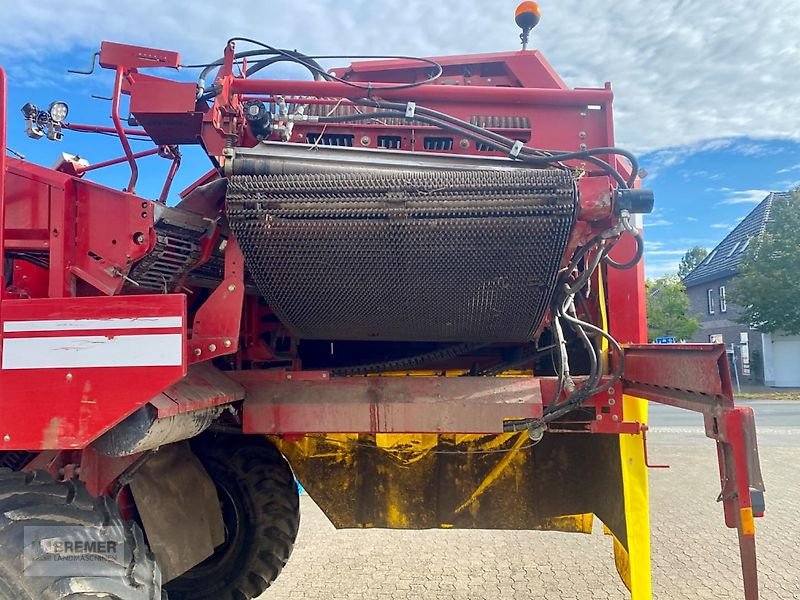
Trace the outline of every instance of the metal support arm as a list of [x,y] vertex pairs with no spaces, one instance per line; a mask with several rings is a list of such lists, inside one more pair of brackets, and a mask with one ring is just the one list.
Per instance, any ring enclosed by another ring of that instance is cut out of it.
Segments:
[[751,407],[738,407],[734,405],[728,360],[723,345],[701,344],[670,344],[666,345],[632,345],[625,349],[626,370],[624,377],[624,393],[659,403],[702,413],[704,417],[706,436],[716,441],[719,460],[721,490],[718,500],[723,503],[726,526],[737,529],[738,534],[745,600],[758,600],[758,584],[754,516],[763,516],[763,497],[764,487],[759,462],[754,415]]

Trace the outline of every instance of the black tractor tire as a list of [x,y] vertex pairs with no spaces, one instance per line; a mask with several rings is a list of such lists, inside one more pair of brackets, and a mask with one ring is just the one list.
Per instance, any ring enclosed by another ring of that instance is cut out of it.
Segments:
[[225,523],[226,540],[210,558],[165,585],[170,600],[249,600],[259,597],[276,579],[289,559],[298,533],[300,517],[298,489],[290,466],[278,449],[264,438],[247,436],[219,436],[203,435],[192,446],[217,487]]
[[[160,571],[146,545],[142,531],[137,525],[123,520],[115,503],[107,498],[92,498],[80,481],[56,481],[45,471],[14,472],[9,469],[0,469],[0,600],[83,600],[103,598],[107,600],[162,600]],[[120,553],[93,554],[90,561],[69,561],[69,575],[46,575],[44,570],[34,577],[24,571],[25,531],[26,527],[56,527],[65,529],[49,530],[49,535],[63,532],[63,541],[107,540],[109,535],[124,542]]]

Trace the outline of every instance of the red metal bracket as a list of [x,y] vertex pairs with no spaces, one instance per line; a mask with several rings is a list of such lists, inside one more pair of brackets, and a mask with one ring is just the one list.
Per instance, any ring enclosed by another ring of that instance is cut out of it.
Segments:
[[579,215],[582,220],[591,221],[595,221],[611,217],[612,212],[613,202],[613,192],[610,179],[606,177],[583,177],[578,182],[580,202],[579,209]]
[[195,314],[191,337],[188,341],[189,362],[194,363],[209,360],[215,357],[234,353],[238,350],[244,295],[244,260],[240,247],[232,236],[227,239],[225,250],[225,278]]
[[704,415],[706,435],[717,442],[721,484],[720,499],[723,503],[726,526],[737,529],[738,534],[745,600],[758,600],[758,584],[754,516],[751,488],[763,493],[764,486],[760,471],[754,415],[751,408],[734,406],[729,368],[724,346],[708,344],[679,344],[661,345],[630,345],[625,350],[625,365],[624,385],[626,393],[655,402],[698,412]]
[[81,452],[78,476],[86,485],[87,490],[91,495],[96,497],[109,494],[118,483],[118,478],[137,462],[143,455],[139,453],[123,457],[109,457],[98,452],[90,445]]
[[194,365],[189,368],[186,376],[150,400],[150,404],[156,408],[160,419],[172,417],[176,415],[236,402],[244,398],[244,388],[228,377],[221,371],[207,363]]
[[99,53],[99,63],[104,68],[115,69],[120,66],[131,69],[142,68],[165,67],[178,69],[180,62],[180,55],[176,52],[103,41]]

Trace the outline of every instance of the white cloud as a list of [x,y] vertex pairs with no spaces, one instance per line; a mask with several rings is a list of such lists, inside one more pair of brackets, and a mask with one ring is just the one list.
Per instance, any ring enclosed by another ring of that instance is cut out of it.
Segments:
[[677,273],[680,262],[679,260],[651,260],[645,257],[645,273],[648,278],[657,278],[665,275]]
[[796,170],[800,170],[800,163],[795,165],[784,168],[781,169],[776,172],[779,174],[783,174],[791,172]]
[[788,190],[792,190],[800,186],[800,180],[794,179],[785,179],[776,182],[771,185],[772,189],[784,191]]
[[[611,5],[600,0],[548,2],[532,39],[570,86],[601,86],[606,79],[614,82],[618,142],[638,151],[684,146],[715,138],[800,138],[800,103],[796,74],[800,51],[797,36],[787,35],[787,24],[800,22],[800,3],[795,0],[729,0],[722,11],[717,2],[684,2],[677,0],[644,4],[639,0],[621,0]],[[397,53],[434,55],[511,50],[518,48],[518,31],[510,14],[513,4],[483,2],[479,0],[371,0],[297,2],[280,5],[280,18],[270,18],[272,2],[223,11],[209,2],[145,0],[115,2],[112,7],[105,0],[61,3],[58,10],[46,10],[32,2],[4,2],[0,22],[0,62],[49,68],[48,59],[67,56],[72,65],[82,68],[101,38],[179,50],[186,61],[203,61],[219,57],[227,37],[240,34],[309,53]],[[739,152],[760,154],[764,149],[757,144],[739,147]]]
[[698,218],[692,217],[687,217],[687,221],[694,222],[698,222],[699,220]]
[[684,250],[648,250],[647,253],[648,256],[683,256],[686,252],[685,248]]
[[728,197],[717,203],[719,205],[757,204],[764,200],[768,196],[770,192],[766,190],[757,189],[731,191]]
[[732,227],[733,226],[728,223],[714,223],[710,225],[711,228],[720,229],[731,229]]
[[652,221],[645,221],[645,226],[646,228],[662,226],[667,226],[672,225],[672,221],[664,219],[657,219]]

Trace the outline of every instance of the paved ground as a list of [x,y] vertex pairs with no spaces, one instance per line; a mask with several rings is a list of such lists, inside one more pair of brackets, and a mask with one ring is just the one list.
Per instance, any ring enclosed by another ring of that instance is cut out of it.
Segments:
[[[590,536],[557,533],[464,531],[336,531],[307,496],[303,498],[303,523],[296,550],[284,574],[262,599],[406,599],[459,600],[544,598],[558,600],[629,598],[615,573],[609,540],[598,532]],[[658,408],[653,416],[656,432],[650,436],[652,461],[671,463],[671,470],[650,470],[651,489],[654,599],[741,598],[736,535],[723,526],[721,507],[714,502],[719,487],[714,444],[703,437],[699,422]],[[800,529],[796,522],[796,507],[800,494],[798,478],[800,403],[780,404],[789,413],[777,415],[780,408],[754,402],[761,431],[762,463],[767,488],[767,518],[757,521],[763,600],[800,599]]]

